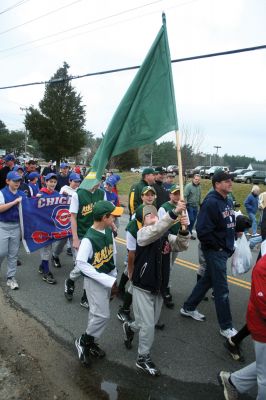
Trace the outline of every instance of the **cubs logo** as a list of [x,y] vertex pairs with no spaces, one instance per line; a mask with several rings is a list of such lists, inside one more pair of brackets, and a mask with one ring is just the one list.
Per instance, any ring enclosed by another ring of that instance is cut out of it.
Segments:
[[70,228],[70,217],[71,215],[68,208],[62,208],[62,206],[57,206],[59,207],[55,207],[51,216],[53,220],[55,225],[58,229],[63,230]]

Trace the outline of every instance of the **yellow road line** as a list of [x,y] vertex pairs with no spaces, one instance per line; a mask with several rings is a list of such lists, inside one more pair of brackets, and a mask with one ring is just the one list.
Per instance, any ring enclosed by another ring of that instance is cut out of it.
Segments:
[[[251,286],[251,283],[234,277],[229,275],[228,276],[228,282],[229,282],[237,286],[250,290]],[[196,271],[198,270],[198,265],[193,263],[189,261],[178,258],[175,259],[175,264],[176,264],[183,267]],[[116,241],[121,244],[126,245],[126,240],[122,238],[118,237],[116,237]]]

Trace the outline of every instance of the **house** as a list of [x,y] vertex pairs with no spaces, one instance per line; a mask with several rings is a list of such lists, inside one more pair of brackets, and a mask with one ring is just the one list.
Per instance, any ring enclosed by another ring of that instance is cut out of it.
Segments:
[[247,168],[248,169],[250,169],[256,171],[266,171],[266,165],[261,163],[250,163]]

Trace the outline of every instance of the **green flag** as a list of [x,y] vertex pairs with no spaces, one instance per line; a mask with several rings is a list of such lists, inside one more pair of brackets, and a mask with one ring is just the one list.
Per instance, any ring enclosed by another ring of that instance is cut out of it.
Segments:
[[88,189],[95,185],[96,182],[101,180],[102,175],[108,162],[112,157],[123,153],[134,148],[153,143],[167,132],[173,131],[178,129],[174,89],[172,76],[170,52],[169,49],[165,18],[163,15],[163,24],[155,40],[144,61],[118,107],[109,125],[101,143],[92,161],[92,166],[91,171],[82,182],[80,187],[84,189]]

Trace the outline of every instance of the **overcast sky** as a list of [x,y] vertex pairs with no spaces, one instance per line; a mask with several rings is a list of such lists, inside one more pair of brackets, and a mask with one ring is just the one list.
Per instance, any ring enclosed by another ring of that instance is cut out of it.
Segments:
[[[137,65],[142,63],[162,24],[161,15],[164,10],[166,14],[169,44],[172,59],[262,45],[266,45],[266,0],[128,0],[2,0],[0,4],[0,54],[1,86],[48,80],[65,61],[70,65],[70,74],[75,75]],[[216,152],[215,146],[221,146],[219,153],[253,156],[260,160],[266,159],[266,49],[233,55],[172,64],[179,124],[192,132],[200,131],[205,138],[200,151],[206,153]],[[86,106],[86,128],[98,136],[105,131],[117,106],[137,71],[129,71],[114,74],[83,78],[71,82],[81,95]],[[24,129],[24,115],[20,107],[37,106],[44,93],[44,85],[0,90],[0,118],[9,129]],[[165,140],[174,140],[174,133],[163,136]],[[24,3],[12,9],[19,2]]]

